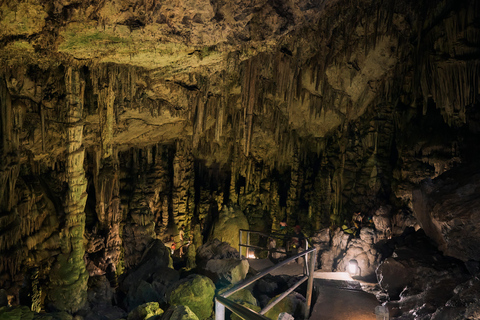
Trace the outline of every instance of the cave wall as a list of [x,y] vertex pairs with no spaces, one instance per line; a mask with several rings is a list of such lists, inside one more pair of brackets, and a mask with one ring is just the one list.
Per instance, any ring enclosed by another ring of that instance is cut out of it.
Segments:
[[[0,181],[0,286],[9,290],[18,303],[27,303],[74,312],[84,305],[87,275],[108,274],[112,281],[136,263],[151,239],[178,236],[179,227],[185,226],[187,235],[200,223],[207,234],[223,205],[236,205],[245,213],[253,230],[275,230],[284,218],[291,226],[299,222],[308,233],[349,220],[354,211],[370,212],[384,203],[401,210],[411,210],[411,191],[423,178],[433,178],[460,163],[476,160],[479,88],[480,5],[473,1],[444,1],[434,4],[427,1],[339,2],[311,4],[301,1],[281,7],[272,2],[257,4],[223,4],[201,3],[199,16],[173,5],[174,17],[164,14],[168,7],[140,1],[128,9],[80,2],[45,4],[31,2],[4,3],[1,59],[4,66],[0,74],[1,144]],[[32,298],[21,297],[33,276],[38,277],[41,293]],[[24,29],[20,19],[36,16]]]

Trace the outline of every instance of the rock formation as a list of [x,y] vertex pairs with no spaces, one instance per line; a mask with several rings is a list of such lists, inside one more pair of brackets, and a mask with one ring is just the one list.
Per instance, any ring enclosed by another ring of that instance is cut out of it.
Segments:
[[[480,121],[479,105],[480,95],[480,6],[476,0],[455,1],[357,0],[230,1],[178,0],[168,2],[143,0],[109,2],[8,0],[0,4],[0,244],[0,288],[5,289],[13,304],[49,311],[88,314],[88,277],[106,276],[114,289],[120,279],[137,268],[151,244],[173,240],[178,249],[191,239],[197,248],[216,232],[221,210],[237,206],[251,229],[267,232],[276,231],[284,219],[291,228],[298,223],[309,236],[328,227],[332,232],[321,246],[334,243],[336,254],[319,256],[324,267],[342,266],[338,256],[363,257],[369,235],[348,246],[343,234],[333,232],[358,211],[371,218],[383,242],[416,222],[410,219],[414,210],[422,227],[445,253],[475,264],[480,258],[472,246],[478,239],[470,223],[478,220],[472,183],[447,173],[457,166],[478,172]],[[365,266],[371,273],[379,261],[374,251]],[[451,182],[467,188],[449,189]],[[32,292],[25,300],[20,292]]]

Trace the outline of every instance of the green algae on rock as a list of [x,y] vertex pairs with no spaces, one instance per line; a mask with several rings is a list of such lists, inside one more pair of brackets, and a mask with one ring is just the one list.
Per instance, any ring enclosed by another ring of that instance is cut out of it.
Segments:
[[164,312],[159,306],[159,302],[148,302],[137,307],[128,314],[127,320],[155,320],[160,319]]
[[172,305],[184,305],[189,307],[197,316],[201,320],[207,319],[211,314],[213,310],[213,300],[215,293],[215,287],[213,281],[207,277],[193,274],[184,279],[182,279],[175,284],[169,293],[169,303]]

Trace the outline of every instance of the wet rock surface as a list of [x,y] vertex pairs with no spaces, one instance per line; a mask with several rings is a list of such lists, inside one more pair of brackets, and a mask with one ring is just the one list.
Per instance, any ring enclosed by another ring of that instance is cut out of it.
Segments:
[[480,170],[476,167],[466,167],[462,166],[454,169],[434,179],[422,182],[419,189],[414,191],[413,196],[415,215],[428,236],[434,239],[439,248],[444,254],[466,261],[470,260],[479,261],[480,257],[479,249],[480,243],[480,235],[479,231],[480,225],[480,199],[477,192],[480,187]]
[[388,306],[394,318],[404,319],[430,319],[437,310],[449,304],[448,302],[455,294],[455,288],[468,281],[472,276],[468,271],[462,261],[451,257],[444,256],[435,246],[432,240],[428,239],[422,229],[416,232],[411,229],[407,229],[403,236],[390,240],[396,242],[392,256],[383,261],[379,266],[376,272],[380,287],[387,293]]

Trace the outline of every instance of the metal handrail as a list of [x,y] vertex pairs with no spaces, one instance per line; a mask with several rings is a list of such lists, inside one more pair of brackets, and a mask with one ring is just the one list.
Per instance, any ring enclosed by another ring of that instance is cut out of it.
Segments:
[[[287,252],[280,251],[275,248],[274,250],[266,248],[267,247],[254,246],[250,244],[250,234],[252,233],[262,235],[266,237],[270,237],[282,239],[288,238],[292,238],[296,237],[295,235],[283,234],[273,233],[269,234],[259,231],[250,230],[244,229],[239,229],[239,253],[241,257],[241,248],[244,247],[246,248],[245,257],[246,255],[248,259],[248,248],[257,249],[272,252],[276,252],[284,254],[287,254]],[[308,253],[305,256],[305,265],[306,271],[307,275],[309,273],[307,259],[308,261]],[[247,232],[247,244],[242,243],[243,238],[242,237],[243,232]],[[305,250],[309,250],[309,242],[307,237],[305,237]],[[285,247],[285,251],[288,251],[288,247]]]
[[[270,319],[248,308],[228,299],[221,296],[222,295],[217,295],[216,298],[216,304],[219,303],[223,304],[226,307],[230,310],[244,319],[259,320],[268,320]],[[216,312],[216,317],[217,315],[217,310]]]
[[[314,265],[316,254],[316,248],[312,248],[289,258],[267,269],[260,272],[254,276],[239,283],[235,286],[219,295],[216,298],[215,308],[216,320],[224,320],[225,314],[225,306],[229,307],[223,303],[224,300],[218,298],[226,298],[238,291],[245,288],[262,277],[283,266],[305,255],[311,254],[309,261],[310,267],[307,269],[311,271],[309,273],[297,282],[297,283],[267,306],[262,309],[258,315],[263,315],[275,305],[304,282],[308,279],[307,290],[307,306],[305,312],[305,319],[307,319],[310,311],[313,286]],[[246,308],[238,304],[237,308]],[[237,313],[240,317],[242,315]],[[230,308],[230,310],[235,311]],[[249,311],[253,310],[248,309]]]
[[[267,237],[281,239],[289,238],[293,238],[296,236],[291,234],[271,233],[267,233],[259,231],[250,230],[244,229],[240,229],[239,232],[239,252],[241,255],[241,246],[245,247],[250,244],[250,234],[256,234]],[[242,243],[242,232],[247,232],[247,245],[240,244]],[[309,237],[305,237],[306,249],[308,249],[309,245],[311,246],[310,242],[308,238]],[[266,248],[258,247],[258,249],[262,249],[267,250]],[[278,252],[280,251],[275,251]]]

